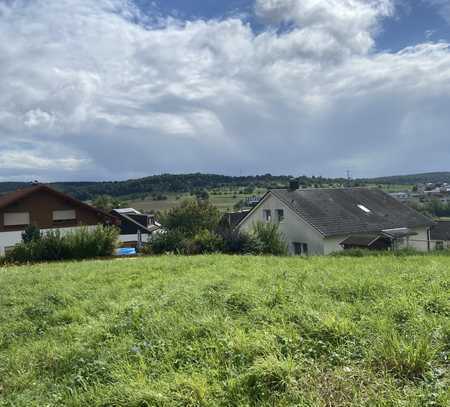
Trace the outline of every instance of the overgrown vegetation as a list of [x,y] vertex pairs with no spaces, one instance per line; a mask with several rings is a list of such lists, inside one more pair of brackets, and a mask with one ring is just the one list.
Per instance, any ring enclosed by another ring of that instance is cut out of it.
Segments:
[[77,260],[111,256],[114,252],[117,242],[119,232],[116,228],[103,226],[98,226],[92,229],[84,227],[65,233],[57,230],[40,233],[38,229],[34,228],[28,228],[23,235],[23,242],[17,245],[13,249],[9,250],[1,261],[5,263],[22,263],[49,261],[66,260]]
[[192,255],[217,253],[240,254],[256,254],[287,255],[287,246],[278,230],[277,225],[261,223],[256,225],[254,231],[248,234],[236,232],[221,228],[219,224],[221,216],[219,211],[208,200],[185,200],[179,208],[174,208],[160,218],[164,228],[164,232],[154,236],[142,251],[147,254],[164,254],[168,253]]
[[126,407],[149,406],[334,406],[449,406],[450,307],[448,293],[450,286],[450,258],[438,256],[357,258],[294,258],[219,256],[173,257],[58,263],[0,269],[0,406],[105,406]]

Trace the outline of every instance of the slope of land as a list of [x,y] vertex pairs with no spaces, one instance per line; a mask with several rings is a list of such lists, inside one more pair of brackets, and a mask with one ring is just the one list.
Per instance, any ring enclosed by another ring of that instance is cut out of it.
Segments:
[[360,181],[364,182],[377,183],[387,185],[395,184],[400,185],[413,185],[423,183],[450,183],[450,172],[434,172],[430,173],[424,173],[404,175],[398,175],[392,176],[380,177],[369,179],[364,179]]
[[[221,192],[228,189],[236,191],[240,188],[260,188],[264,189],[289,185],[290,175],[273,175],[269,174],[252,176],[229,176],[223,175],[194,173],[196,174],[168,174],[156,175],[143,178],[120,181],[96,182],[57,182],[50,185],[81,200],[90,200],[100,195],[107,195],[136,200],[164,194],[174,194],[178,195],[199,190],[217,190]],[[368,185],[373,186],[380,185],[390,192],[407,188],[419,183],[430,182],[440,183],[445,182],[450,182],[450,172],[440,172],[438,173],[429,173],[361,179],[352,180],[351,185],[356,186]],[[318,187],[334,185],[346,185],[348,181],[342,178],[329,178],[300,176],[301,185],[312,187]],[[5,193],[29,186],[27,182],[0,182],[0,194]]]
[[0,269],[0,406],[337,406],[386,405],[393,406],[448,406],[450,401],[447,390],[449,384],[448,357],[450,338],[448,291],[450,287],[450,258],[445,256],[350,258],[279,258],[208,256],[191,258],[169,257],[48,264],[17,268]]

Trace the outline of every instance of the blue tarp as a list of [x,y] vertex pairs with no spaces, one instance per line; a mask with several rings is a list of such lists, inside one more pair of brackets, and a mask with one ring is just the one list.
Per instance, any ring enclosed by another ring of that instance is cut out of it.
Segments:
[[121,248],[116,250],[116,255],[120,256],[135,255],[136,253],[136,249],[134,248]]

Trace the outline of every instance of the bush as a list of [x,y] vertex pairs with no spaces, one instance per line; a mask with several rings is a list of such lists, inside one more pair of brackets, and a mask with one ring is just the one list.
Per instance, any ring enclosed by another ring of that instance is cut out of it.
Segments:
[[28,225],[22,234],[22,240],[24,243],[28,243],[35,240],[39,240],[41,238],[41,234],[40,230],[37,226],[33,225]]
[[233,231],[225,231],[222,236],[223,240],[223,252],[229,254],[262,254],[262,245],[260,241],[253,235],[248,234],[243,232]]
[[69,260],[76,260],[100,257],[104,257],[113,255],[119,233],[117,229],[110,227],[102,226],[98,226],[92,230],[85,227],[80,228],[63,235],[59,230],[47,232],[37,239],[21,243],[17,245],[5,255],[5,263],[22,263],[46,261]]
[[204,230],[195,235],[194,237],[188,244],[186,248],[186,254],[204,254],[221,252],[223,248],[223,240],[220,236],[215,233],[208,230]]
[[211,232],[215,232],[220,221],[221,215],[218,209],[208,201],[199,201],[187,200],[182,203],[180,207],[171,209],[162,219],[161,223],[169,231],[177,231],[187,238],[192,238],[206,229]]
[[253,232],[256,238],[261,244],[261,252],[264,254],[268,254],[282,256],[288,254],[288,248],[286,242],[281,234],[278,229],[278,225],[272,223],[268,223],[258,222],[255,226]]
[[144,247],[143,252],[147,254],[161,254],[170,253],[190,255],[213,253],[221,252],[223,245],[223,241],[221,237],[215,233],[207,230],[201,231],[191,238],[187,238],[184,234],[177,230],[173,230],[162,233],[156,236]]
[[180,232],[176,230],[170,230],[163,233],[160,233],[154,236],[150,242],[146,244],[142,250],[143,254],[156,254],[156,255],[169,253],[182,254],[184,250],[184,235]]

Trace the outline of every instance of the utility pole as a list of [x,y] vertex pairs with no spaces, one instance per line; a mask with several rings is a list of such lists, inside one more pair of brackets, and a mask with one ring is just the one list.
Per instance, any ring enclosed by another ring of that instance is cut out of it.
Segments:
[[351,185],[351,171],[349,170],[346,171],[347,177],[347,186],[350,187]]

